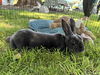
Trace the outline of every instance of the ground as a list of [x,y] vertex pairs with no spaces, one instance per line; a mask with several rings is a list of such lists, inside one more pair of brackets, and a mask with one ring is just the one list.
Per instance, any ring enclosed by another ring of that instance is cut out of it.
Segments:
[[41,13],[24,11],[20,10],[9,10],[5,9],[7,10],[0,10],[0,75],[100,75],[100,22],[97,21],[97,15],[92,15],[89,20],[85,22],[86,26],[92,31],[97,38],[94,42],[96,43],[93,46],[91,43],[85,44],[85,51],[80,53],[75,53],[71,54],[71,55],[67,53],[65,57],[61,52],[57,51],[51,53],[49,52],[45,49],[44,48],[40,49],[34,49],[31,51],[26,51],[24,50],[21,55],[21,57],[17,61],[16,58],[20,57],[20,56],[17,55],[17,57],[15,56],[17,53],[18,52],[14,50],[9,47],[9,43],[8,45],[5,41],[6,37],[11,35],[18,30],[24,28],[28,28],[28,23],[30,19],[56,19],[62,16],[70,16],[74,18],[76,20],[82,17],[83,17],[83,13],[76,12],[60,13],[51,13],[47,14]]

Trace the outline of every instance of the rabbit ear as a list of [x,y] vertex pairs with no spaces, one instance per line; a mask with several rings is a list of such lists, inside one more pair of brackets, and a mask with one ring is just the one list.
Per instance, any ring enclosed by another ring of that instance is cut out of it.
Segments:
[[62,19],[62,28],[65,33],[65,35],[72,35],[73,33],[70,26],[69,27],[69,23],[68,25],[64,19]]
[[70,19],[70,26],[73,33],[75,33],[76,32],[75,27],[75,22],[71,17]]

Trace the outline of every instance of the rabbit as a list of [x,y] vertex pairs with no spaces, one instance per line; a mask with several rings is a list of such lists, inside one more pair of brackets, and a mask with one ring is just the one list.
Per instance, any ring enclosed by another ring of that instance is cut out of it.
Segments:
[[49,49],[53,49],[55,48],[60,49],[60,51],[66,52],[66,48],[67,48],[69,52],[76,52],[76,53],[84,51],[84,45],[79,35],[73,33],[70,26],[66,22],[63,18],[62,20],[62,28],[65,34],[66,35],[60,34],[50,34],[38,32],[36,32],[30,29],[22,29],[13,34],[12,36],[8,37],[6,41],[9,42],[11,47],[15,49],[16,49],[16,48],[20,50],[25,47],[26,48],[31,49],[36,47],[40,47],[42,46]]
[[51,28],[63,27],[62,26],[61,22],[63,18],[68,24],[68,22],[70,18],[71,17],[65,16],[63,16],[58,19],[54,20],[54,22],[50,25],[50,29]]

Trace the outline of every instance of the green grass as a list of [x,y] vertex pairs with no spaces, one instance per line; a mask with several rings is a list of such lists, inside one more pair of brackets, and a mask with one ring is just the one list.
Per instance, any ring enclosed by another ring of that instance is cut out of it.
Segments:
[[58,17],[65,16],[70,16],[74,18],[74,19],[78,19],[82,17],[83,17],[83,13],[76,12],[62,13],[52,13],[46,14],[42,13],[30,12],[18,10],[0,10],[0,75],[100,75],[100,22],[96,21],[97,19],[97,15],[93,15],[91,16],[89,21],[85,22],[85,23],[90,30],[94,33],[97,38],[94,42],[96,43],[94,45],[90,44],[86,44],[85,47],[85,51],[81,53],[77,53],[77,54],[74,53],[71,55],[67,53],[66,57],[65,55],[64,57],[63,54],[58,51],[56,51],[51,53],[49,52],[45,49],[44,48],[40,49],[34,49],[31,51],[23,51],[20,59],[19,60],[15,60],[15,55],[18,53],[15,51],[13,51],[5,41],[6,37],[13,34],[15,32],[20,29],[24,28],[28,28],[28,23],[30,19],[57,19]]

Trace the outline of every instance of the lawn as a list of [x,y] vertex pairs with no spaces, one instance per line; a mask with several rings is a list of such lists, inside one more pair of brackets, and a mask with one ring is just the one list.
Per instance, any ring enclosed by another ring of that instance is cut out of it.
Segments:
[[20,58],[17,60],[15,59],[19,57],[18,56],[16,57],[17,52],[16,50],[12,50],[9,46],[10,45],[5,42],[6,37],[11,35],[18,30],[24,28],[28,28],[28,23],[30,19],[56,19],[62,16],[70,16],[74,18],[76,20],[82,17],[83,17],[83,13],[76,12],[62,13],[51,13],[47,14],[41,13],[24,11],[20,10],[0,10],[0,75],[100,75],[100,38],[100,22],[97,21],[97,15],[92,15],[89,20],[85,22],[86,26],[94,33],[97,38],[94,42],[95,43],[94,45],[90,43],[87,44],[86,42],[85,47],[85,51],[81,53],[74,53],[70,55],[71,54],[66,53],[66,56],[65,56],[61,53],[59,51],[55,51],[51,53],[47,51],[47,50],[43,48],[39,49],[33,49],[32,51],[28,51],[24,50],[23,51]]

